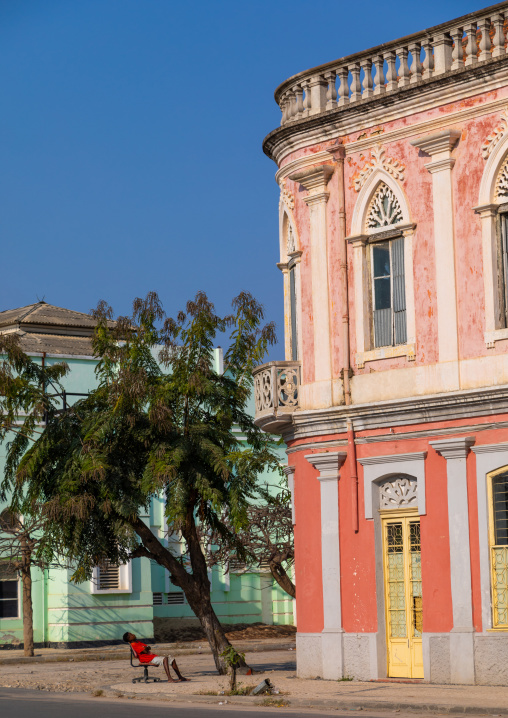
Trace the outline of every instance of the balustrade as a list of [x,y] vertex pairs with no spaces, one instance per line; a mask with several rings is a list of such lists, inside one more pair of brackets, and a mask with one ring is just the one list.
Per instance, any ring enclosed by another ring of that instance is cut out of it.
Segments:
[[254,380],[255,414],[256,422],[263,426],[268,423],[273,424],[284,424],[291,420],[291,414],[298,408],[300,383],[300,366],[299,362],[280,361],[282,362],[272,362],[262,365],[253,371]]
[[464,70],[504,57],[507,51],[505,20],[508,24],[508,3],[505,2],[396,41],[390,42],[366,52],[359,53],[310,71],[303,72],[282,84],[275,93],[282,112],[282,124],[377,97],[387,92],[395,92],[423,81],[429,81],[451,71]]

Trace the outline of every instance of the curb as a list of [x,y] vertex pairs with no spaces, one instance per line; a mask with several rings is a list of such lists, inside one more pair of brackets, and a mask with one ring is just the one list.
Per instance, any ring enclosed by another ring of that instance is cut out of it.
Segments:
[[[11,657],[0,657],[0,665],[17,664],[49,663],[72,662],[98,662],[118,660],[129,660],[129,655],[124,651],[122,652],[114,652],[106,653],[101,655],[80,653],[73,654],[26,657],[25,656]],[[288,643],[276,645],[265,645],[259,644],[249,645],[238,643],[235,647],[242,652],[252,653],[280,651],[289,651],[290,647],[295,654],[295,647],[294,643]],[[172,655],[177,656],[207,654],[212,653],[208,645],[202,648],[176,649],[171,649]]]
[[[432,703],[420,703],[385,701],[352,701],[328,699],[303,699],[293,698],[289,695],[269,695],[261,697],[237,696],[208,696],[188,694],[180,697],[163,694],[128,693],[122,697],[132,697],[139,700],[158,701],[173,703],[192,703],[217,705],[221,704],[265,707],[264,699],[271,698],[275,701],[279,700],[286,701],[288,709],[299,708],[325,709],[365,711],[407,711],[430,714],[434,713],[454,715],[486,715],[499,714],[503,716],[508,716],[508,706],[494,707]],[[118,697],[119,691],[113,691],[109,688],[105,688],[103,697]]]

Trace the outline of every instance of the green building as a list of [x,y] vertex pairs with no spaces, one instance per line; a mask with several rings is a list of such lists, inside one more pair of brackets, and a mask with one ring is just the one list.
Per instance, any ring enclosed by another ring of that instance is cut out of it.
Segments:
[[[165,626],[190,625],[197,622],[180,589],[171,584],[167,570],[145,558],[136,558],[124,566],[110,566],[95,569],[93,580],[77,585],[70,582],[71,570],[55,569],[44,571],[32,568],[34,624],[34,640],[36,644],[76,646],[96,642],[117,642],[127,629],[144,638],[154,638],[154,619]],[[0,333],[16,333],[25,352],[46,365],[64,360],[71,369],[64,381],[65,401],[71,403],[97,385],[94,371],[97,361],[93,358],[91,342],[95,321],[88,315],[41,302],[21,308],[0,312]],[[270,574],[263,571],[245,572],[241,568],[226,575],[220,567],[215,567],[210,573],[213,605],[220,621],[225,624],[262,622],[287,625],[293,622],[293,601],[274,582]],[[18,647],[23,639],[21,595],[21,582],[0,555],[0,648]],[[166,535],[163,498],[152,500],[149,513],[142,517],[163,539]],[[0,469],[2,477],[6,450],[0,446]],[[216,370],[221,370],[222,352],[216,349]]]

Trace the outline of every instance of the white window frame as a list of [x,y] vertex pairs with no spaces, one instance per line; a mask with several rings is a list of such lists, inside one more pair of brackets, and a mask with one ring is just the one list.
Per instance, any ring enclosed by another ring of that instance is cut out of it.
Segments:
[[[297,361],[301,361],[303,353],[301,326],[301,291],[300,264],[302,253],[292,210],[283,200],[280,205],[279,222],[280,261],[277,265],[283,274],[284,292],[284,321],[285,355],[286,361],[292,361],[292,330],[291,326],[292,316],[290,289],[290,269],[294,267],[296,314],[295,318],[297,339]],[[295,251],[288,253],[287,238],[289,228],[291,228],[294,241]]]
[[[0,616],[0,623],[7,621],[13,621],[17,620],[19,621],[22,617],[22,613],[21,598],[22,594],[21,585],[21,580],[18,574],[16,579],[17,583],[17,604],[18,608],[17,612],[17,616],[13,617],[9,617],[1,618]],[[11,580],[10,578],[6,580]]]
[[[405,356],[408,361],[414,361],[416,346],[413,253],[413,245],[416,235],[416,226],[411,220],[407,201],[398,183],[383,168],[378,168],[370,176],[360,191],[353,213],[351,235],[346,238],[353,248],[354,302],[354,309],[356,332],[356,364],[359,369],[363,368],[367,362]],[[404,236],[404,263],[406,298],[406,344],[374,348],[373,333],[371,329],[372,317],[371,286],[369,248],[371,242],[383,240],[400,236]],[[402,222],[389,226],[366,231],[367,215],[371,201],[381,182],[385,183],[396,196],[401,208],[403,216]]]
[[485,327],[484,340],[487,348],[494,348],[497,341],[508,339],[508,328],[500,327],[498,322],[501,312],[499,290],[498,242],[499,208],[508,202],[508,197],[496,198],[496,182],[508,153],[508,134],[505,134],[494,148],[486,163],[480,186],[478,206],[472,208],[480,216],[482,239],[483,272],[485,303]]
[[132,593],[132,562],[128,560],[128,562],[119,566],[119,588],[103,589],[98,588],[99,584],[99,566],[94,567],[90,584],[90,593],[94,595],[119,594],[128,594]]

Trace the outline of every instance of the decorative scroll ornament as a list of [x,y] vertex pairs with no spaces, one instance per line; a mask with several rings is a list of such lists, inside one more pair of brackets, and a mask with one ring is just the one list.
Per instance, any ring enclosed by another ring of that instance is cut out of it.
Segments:
[[376,229],[397,224],[403,220],[403,214],[398,200],[394,193],[385,183],[381,183],[374,196],[370,204],[367,216],[367,229]]
[[362,169],[354,181],[355,189],[358,193],[370,175],[378,168],[383,169],[391,175],[397,180],[403,182],[404,178],[405,166],[400,161],[393,158],[385,157],[385,150],[380,144],[371,151],[371,158]]
[[417,506],[417,501],[418,497],[417,490],[417,480],[412,478],[402,477],[396,477],[386,482],[380,486],[380,509],[397,509],[405,507],[410,507]]
[[482,146],[482,157],[487,160],[495,147],[506,133],[508,129],[508,108],[500,116],[500,123],[484,142]]
[[293,193],[286,189],[285,184],[281,188],[280,203],[282,206],[283,202],[290,210],[294,210],[295,202]]
[[495,191],[495,200],[508,198],[508,156],[504,161],[499,172],[496,180]]
[[287,240],[287,254],[289,255],[295,252],[296,250],[295,240],[292,226],[288,221]]

